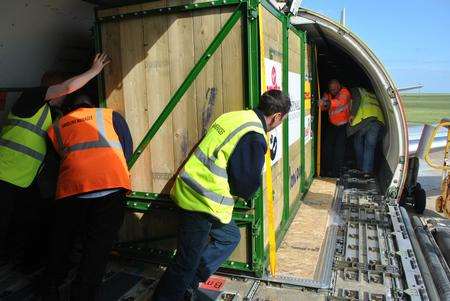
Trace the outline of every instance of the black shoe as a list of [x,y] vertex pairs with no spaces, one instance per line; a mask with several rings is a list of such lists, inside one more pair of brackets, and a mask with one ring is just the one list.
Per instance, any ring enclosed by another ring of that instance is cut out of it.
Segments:
[[41,300],[46,301],[58,301],[62,300],[60,298],[59,288],[55,285],[50,285],[43,289],[40,295],[41,295]]
[[92,301],[97,300],[97,298],[99,294],[99,287],[96,285],[90,285],[83,283],[79,283],[78,281],[74,281],[71,285],[70,290],[70,301]]

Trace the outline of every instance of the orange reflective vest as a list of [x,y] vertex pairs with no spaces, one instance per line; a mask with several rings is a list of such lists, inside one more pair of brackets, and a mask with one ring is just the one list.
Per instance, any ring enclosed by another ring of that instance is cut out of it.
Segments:
[[327,92],[323,95],[330,101],[330,106],[328,110],[329,112],[329,119],[332,124],[338,126],[348,123],[350,115],[350,105],[351,95],[348,89],[344,87],[342,87],[338,94],[333,98],[331,94]]
[[48,135],[61,158],[61,162],[57,184],[56,199],[60,199],[71,196],[101,190],[120,188],[130,190],[130,176],[119,139],[114,129],[112,120],[113,110],[100,108],[80,108],[64,116],[49,128]]

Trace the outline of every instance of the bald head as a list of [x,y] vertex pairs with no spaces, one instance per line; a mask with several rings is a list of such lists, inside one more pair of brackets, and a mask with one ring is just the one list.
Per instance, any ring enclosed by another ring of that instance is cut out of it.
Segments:
[[340,82],[336,79],[333,79],[329,81],[328,86],[328,90],[332,96],[336,96],[339,92],[341,88]]

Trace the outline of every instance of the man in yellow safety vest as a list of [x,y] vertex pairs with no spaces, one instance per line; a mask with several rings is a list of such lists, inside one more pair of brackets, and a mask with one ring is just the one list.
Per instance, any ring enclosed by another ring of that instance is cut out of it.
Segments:
[[357,168],[364,173],[368,174],[372,174],[374,170],[375,149],[380,138],[384,127],[385,121],[381,107],[376,95],[363,88],[360,87],[352,89],[352,101],[350,121],[347,131],[348,136],[354,136],[354,147],[356,158]]
[[240,240],[240,230],[231,219],[236,197],[247,199],[251,197],[260,185],[261,173],[264,163],[264,157],[267,147],[265,136],[267,132],[280,125],[290,109],[290,98],[278,90],[269,90],[262,95],[257,109],[225,113],[214,122],[177,177],[171,192],[174,201],[181,209],[181,214],[178,237],[178,246],[176,256],[162,277],[154,293],[153,300],[161,301],[166,300],[175,301],[182,300],[194,290],[198,288],[199,283],[207,280],[233,252]]

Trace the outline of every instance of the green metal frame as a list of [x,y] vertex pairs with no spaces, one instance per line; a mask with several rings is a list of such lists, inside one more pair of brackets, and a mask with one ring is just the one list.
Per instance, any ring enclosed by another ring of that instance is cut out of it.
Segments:
[[305,123],[304,125],[305,115],[305,72],[306,68],[305,63],[306,58],[305,55],[305,49],[306,51],[305,45],[306,41],[305,40],[305,36],[302,32],[301,39],[301,64],[302,68],[301,77],[301,83],[302,87],[301,89],[302,93],[301,110],[301,128],[302,136],[301,134],[302,139],[301,158],[301,167],[302,165],[301,173],[302,189],[302,193],[305,193],[307,190],[305,170]]
[[[105,22],[113,22],[131,18],[139,18],[150,15],[174,13],[184,11],[191,11],[223,6],[236,5],[236,9],[186,77],[184,81],[173,95],[161,113],[152,125],[137,148],[128,164],[130,168],[135,164],[139,157],[189,88],[236,23],[242,18],[244,22],[244,40],[246,48],[246,95],[247,102],[246,107],[250,109],[258,106],[260,93],[260,77],[258,7],[259,3],[282,23],[283,37],[283,91],[288,92],[288,72],[289,68],[288,59],[288,30],[294,31],[299,37],[304,48],[305,35],[290,25],[289,17],[277,10],[266,0],[222,0],[148,10],[106,17],[99,17],[96,10],[96,23],[94,28],[96,40],[96,50],[101,52],[101,24]],[[221,267],[253,273],[257,276],[262,276],[266,271],[268,257],[266,247],[264,243],[264,217],[263,194],[261,187],[251,200],[241,200],[236,203],[233,215],[233,220],[248,228],[251,234],[248,258],[251,258],[251,262],[226,261]],[[282,222],[277,232],[277,242],[280,243],[301,203],[302,192],[304,191],[304,179],[302,179],[300,187],[301,193],[299,198],[290,209],[289,202],[289,162],[288,119],[283,122],[283,170],[284,176],[283,180],[284,204]],[[148,212],[154,209],[178,210],[168,195],[155,193],[134,191],[127,198],[126,206],[129,210],[141,212]],[[143,256],[156,256],[163,262],[169,260],[173,255],[173,251],[161,250],[142,245],[143,241],[139,242],[119,243],[118,247],[125,253],[129,252],[135,254],[139,253]],[[106,106],[106,101],[104,95],[104,77],[99,77],[99,97],[101,106]],[[304,108],[302,104],[301,136],[302,150],[304,149]],[[301,61],[302,78],[302,91],[304,91],[304,57]],[[145,242],[168,238],[168,237],[150,239]],[[304,161],[304,150],[301,162],[303,171]],[[304,99],[303,92],[301,101],[303,105]]]

